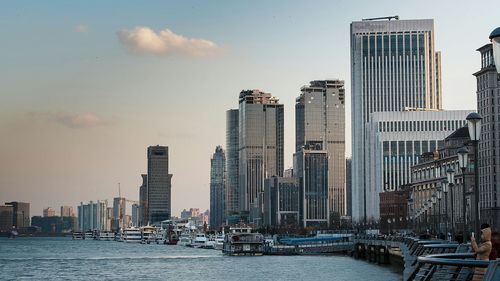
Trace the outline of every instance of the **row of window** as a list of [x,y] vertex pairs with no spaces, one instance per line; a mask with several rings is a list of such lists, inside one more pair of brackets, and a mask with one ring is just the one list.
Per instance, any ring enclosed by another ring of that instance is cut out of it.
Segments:
[[429,120],[425,121],[386,121],[378,122],[378,132],[393,132],[410,131],[408,132],[417,131],[453,131],[465,125],[466,120]]

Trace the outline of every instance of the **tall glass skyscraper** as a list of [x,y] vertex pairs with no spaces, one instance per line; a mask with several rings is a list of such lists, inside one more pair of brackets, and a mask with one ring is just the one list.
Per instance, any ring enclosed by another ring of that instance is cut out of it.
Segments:
[[157,146],[149,146],[147,151],[148,159],[147,188],[147,197],[148,221],[152,224],[158,224],[164,220],[170,219],[171,213],[171,182],[172,174],[169,174],[168,169],[168,165],[169,155],[167,146]]
[[210,218],[209,223],[211,228],[217,228],[223,225],[225,216],[224,208],[225,204],[225,194],[224,190],[225,176],[225,155],[223,150],[221,146],[217,146],[215,152],[212,157],[211,161],[210,180]]
[[366,218],[366,204],[365,197],[366,187],[365,176],[367,172],[366,167],[366,145],[365,126],[369,119],[370,113],[385,111],[402,111],[407,107],[415,108],[440,109],[442,100],[441,95],[440,55],[434,50],[434,23],[432,19],[422,20],[364,20],[351,23],[351,65],[352,93],[351,97],[352,105],[352,213],[354,222]]
[[231,109],[226,112],[226,175],[225,198],[225,217],[229,216],[239,211],[239,188],[238,184],[239,180],[239,109]]
[[[306,143],[313,142],[319,142],[328,154],[328,192],[329,210],[340,216],[346,215],[345,171],[345,96],[344,81],[340,80],[320,80],[316,81],[311,81],[309,86],[302,87],[300,96],[296,100],[296,152],[300,152]],[[298,170],[302,167],[299,164]]]
[[[267,93],[257,90],[243,90],[239,96],[239,183],[240,193],[239,206],[241,211],[250,211],[262,214],[263,191],[265,178],[273,176],[282,176],[284,168],[284,114],[283,105],[278,103],[278,99]],[[257,223],[261,223],[261,217],[254,215],[252,219]]]

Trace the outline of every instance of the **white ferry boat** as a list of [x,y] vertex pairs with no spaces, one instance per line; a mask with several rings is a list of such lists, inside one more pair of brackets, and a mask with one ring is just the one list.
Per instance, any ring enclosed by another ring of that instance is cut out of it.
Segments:
[[97,234],[97,240],[104,241],[113,241],[115,238],[115,233],[110,231],[99,231]]
[[231,233],[227,234],[225,237],[222,252],[227,255],[263,255],[264,251],[264,238],[262,234],[258,233],[252,233],[252,229],[248,227],[235,227],[230,229]]
[[122,237],[122,241],[128,243],[140,243],[142,239],[141,230],[137,228],[133,227],[129,228],[124,229]]
[[141,235],[142,233],[141,239],[141,243],[145,244],[149,244],[156,241],[156,228],[148,225],[149,226],[145,226],[141,227]]
[[75,240],[81,240],[85,239],[85,236],[83,232],[73,232],[72,235],[72,239]]
[[87,231],[84,234],[84,239],[89,240],[90,240],[94,239],[94,235],[93,231],[89,231],[91,230]]

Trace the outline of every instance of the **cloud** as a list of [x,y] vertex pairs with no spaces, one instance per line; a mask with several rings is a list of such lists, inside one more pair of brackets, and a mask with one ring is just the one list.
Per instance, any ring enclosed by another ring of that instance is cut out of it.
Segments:
[[32,112],[28,113],[28,116],[34,119],[39,120],[43,120],[51,122],[57,123],[66,127],[74,129],[88,128],[100,126],[106,123],[98,116],[92,113],[88,113],[74,114],[60,111],[62,112]]
[[74,31],[80,33],[86,33],[90,30],[89,29],[87,25],[79,24],[75,26]]
[[136,27],[131,30],[124,30],[117,32],[118,37],[121,43],[125,45],[129,51],[139,54],[146,54],[162,56],[175,55],[181,55],[193,57],[205,57],[219,54],[222,50],[217,44],[211,41],[203,39],[189,38],[183,36],[175,33],[167,28],[162,30],[157,33],[148,27]]

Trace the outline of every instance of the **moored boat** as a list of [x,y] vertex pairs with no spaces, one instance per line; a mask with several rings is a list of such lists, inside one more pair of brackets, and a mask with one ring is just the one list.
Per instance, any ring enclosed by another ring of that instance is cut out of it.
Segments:
[[122,241],[128,243],[140,243],[142,239],[141,230],[137,228],[133,227],[128,228],[124,229],[122,237]]
[[230,255],[263,255],[264,251],[264,238],[262,234],[258,233],[252,233],[251,228],[245,227],[239,227],[237,228],[231,228],[231,232],[225,236],[222,250],[223,254]]

